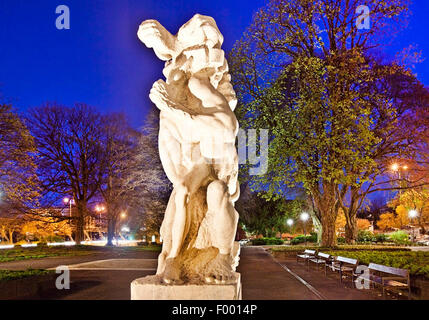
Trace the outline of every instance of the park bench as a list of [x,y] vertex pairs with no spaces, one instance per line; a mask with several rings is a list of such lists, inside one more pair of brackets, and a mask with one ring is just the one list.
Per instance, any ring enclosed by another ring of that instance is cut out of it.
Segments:
[[343,275],[347,276],[349,274],[353,285],[354,278],[358,276],[355,272],[358,265],[358,261],[359,260],[350,258],[339,256],[337,256],[331,261],[325,264],[325,275],[327,274],[327,270],[329,267],[332,271],[340,273],[339,274],[340,278],[340,282],[342,282],[343,276]]
[[397,293],[402,294],[403,290],[407,290],[407,295],[409,300],[411,297],[410,276],[408,270],[386,266],[372,263],[370,263],[368,267],[369,272],[365,274],[360,275],[361,278],[368,281],[374,286],[381,286],[383,291],[383,297],[385,297],[385,291],[388,290]]
[[[310,267],[310,262],[315,264],[317,266],[317,270],[319,270],[319,266],[321,265],[324,266],[332,260],[331,255],[325,253],[319,252],[316,257],[310,258],[308,262],[308,270]],[[326,270],[325,268],[325,272],[326,274]]]
[[310,250],[306,249],[303,253],[299,254],[297,254],[296,258],[298,263],[300,261],[298,260],[303,260],[304,262],[308,264],[308,260],[315,257],[316,251],[314,250]]

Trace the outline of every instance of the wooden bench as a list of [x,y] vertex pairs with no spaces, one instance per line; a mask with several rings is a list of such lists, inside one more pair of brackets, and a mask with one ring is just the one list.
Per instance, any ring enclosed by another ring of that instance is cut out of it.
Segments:
[[[331,255],[325,253],[319,252],[317,255],[317,257],[311,258],[309,259],[308,264],[308,270],[310,266],[310,262],[315,264],[317,267],[318,270],[320,265],[324,266],[332,260]],[[325,272],[326,274],[326,270],[325,268]]]
[[308,265],[308,261],[310,258],[314,258],[316,254],[316,250],[310,250],[306,249],[303,253],[299,254],[297,254],[296,258],[298,263],[299,261],[300,260],[304,260]]
[[327,270],[329,267],[332,271],[337,272],[335,271],[339,272],[340,280],[342,283],[343,275],[347,276],[349,274],[353,285],[354,278],[358,276],[355,272],[358,265],[358,261],[359,260],[340,256],[337,256],[330,262],[325,265],[325,275],[327,275]]
[[388,290],[397,293],[402,294],[403,290],[407,290],[407,295],[409,300],[411,297],[410,276],[408,270],[386,266],[372,263],[368,265],[369,272],[365,277],[365,273],[359,276],[370,282],[370,284],[381,286],[383,291],[383,297],[385,297],[385,291]]

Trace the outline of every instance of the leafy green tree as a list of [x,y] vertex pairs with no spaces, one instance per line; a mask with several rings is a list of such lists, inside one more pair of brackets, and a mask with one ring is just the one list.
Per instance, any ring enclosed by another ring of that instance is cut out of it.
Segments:
[[287,200],[281,197],[276,197],[276,199],[267,200],[263,193],[252,192],[247,186],[243,186],[244,190],[236,204],[236,208],[240,215],[240,223],[246,231],[255,234],[261,234],[265,237],[273,237],[279,232],[284,232],[289,230],[286,222],[288,218],[296,218],[302,210],[304,204],[303,201],[297,200]]
[[[369,177],[362,177],[362,171],[376,169],[377,163],[371,153],[371,147],[380,142],[380,138],[373,130],[373,117],[388,115],[394,112],[388,96],[374,90],[377,76],[390,68],[377,67],[369,52],[377,46],[388,23],[395,25],[407,14],[408,1],[398,0],[388,3],[382,0],[361,1],[299,0],[292,1],[272,0],[256,14],[253,22],[241,40],[237,42],[230,55],[230,65],[234,84],[240,100],[238,108],[242,127],[269,128],[271,133],[269,151],[269,174],[254,178],[260,185],[268,185],[270,194],[275,195],[285,182],[290,185],[301,184],[311,196],[322,226],[322,246],[335,246],[335,221],[340,207],[345,205],[342,201],[352,187],[359,188]],[[359,15],[355,9],[363,3],[371,7],[371,29],[365,32],[360,31],[355,27]],[[374,111],[374,106],[385,106],[384,110]]]

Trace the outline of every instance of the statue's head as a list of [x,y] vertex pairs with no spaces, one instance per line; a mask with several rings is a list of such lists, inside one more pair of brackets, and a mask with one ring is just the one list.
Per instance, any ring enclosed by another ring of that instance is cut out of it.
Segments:
[[167,61],[163,72],[168,82],[171,83],[178,81],[182,78],[186,79],[195,74],[200,73],[204,73],[208,75],[213,86],[217,87],[225,72],[229,72],[224,52],[221,48],[224,39],[217,26],[213,18],[206,16],[196,14],[191,20],[181,27],[176,37],[177,38],[176,47],[179,48],[177,56],[173,56],[171,60]]
[[186,23],[180,28],[178,33],[176,37],[180,45],[184,49],[189,48],[197,46],[206,46],[209,48],[216,48],[220,49],[222,45],[224,40],[223,36],[217,26],[216,22],[212,17],[196,14],[193,18]]

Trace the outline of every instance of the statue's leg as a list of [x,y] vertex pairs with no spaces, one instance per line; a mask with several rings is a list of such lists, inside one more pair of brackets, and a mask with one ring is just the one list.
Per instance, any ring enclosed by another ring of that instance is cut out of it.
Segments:
[[200,165],[195,166],[192,171],[187,174],[183,179],[183,183],[175,186],[175,211],[174,222],[172,228],[172,246],[168,258],[176,258],[180,252],[185,237],[187,232],[186,227],[189,218],[187,214],[187,205],[190,195],[196,192],[204,183],[204,181],[210,178],[210,168],[204,163],[200,163]]
[[214,218],[214,227],[213,225],[214,237],[216,240],[216,245],[221,254],[230,254],[235,237],[238,220],[238,215],[230,200],[230,196],[228,192],[228,187],[222,180],[216,180],[209,185],[207,191],[207,198],[208,210],[215,213]]
[[171,230],[174,223],[175,205],[175,190],[173,190],[170,196],[168,204],[165,212],[164,219],[161,226],[160,233],[163,240],[162,250],[158,258],[158,262],[157,275],[160,275],[164,273],[166,260],[171,250],[172,239]]
[[176,258],[180,252],[184,237],[186,222],[186,205],[189,194],[188,189],[183,183],[179,185],[175,186],[175,200],[174,198],[175,205],[175,209],[174,222],[171,227],[172,242],[170,251],[168,257],[170,259]]
[[207,191],[207,199],[208,209],[213,215],[212,235],[211,237],[214,247],[218,248],[219,253],[215,259],[210,264],[207,269],[206,280],[209,282],[213,281],[218,281],[222,282],[227,281],[233,278],[234,266],[234,260],[232,254],[232,252],[238,219],[238,215],[233,206],[228,191],[227,185],[222,180],[216,180],[209,185]]

